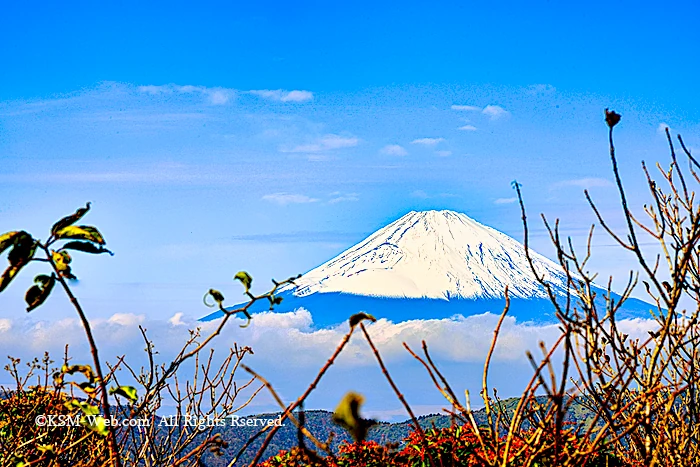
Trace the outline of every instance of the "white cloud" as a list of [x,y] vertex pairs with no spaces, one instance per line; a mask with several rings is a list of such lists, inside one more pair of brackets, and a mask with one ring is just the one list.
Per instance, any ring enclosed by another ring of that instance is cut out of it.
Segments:
[[[223,105],[236,96],[239,91],[230,88],[214,87],[211,88],[203,86],[167,84],[168,85],[152,85],[138,86],[138,90],[143,93],[155,96],[163,95],[184,94],[200,94],[206,97],[209,102],[213,105]],[[313,93],[305,90],[294,90],[290,91],[278,89],[276,90],[255,90],[247,91],[247,93],[266,99],[284,102],[303,102],[313,100]]]
[[146,85],[144,86],[138,86],[138,90],[143,93],[151,94],[152,95],[157,95],[170,92],[173,90],[169,87],[156,85]]
[[435,154],[440,157],[447,157],[451,155],[452,153],[452,151],[446,150],[442,150],[440,151],[436,151]]
[[[218,341],[220,346],[228,348],[233,339],[241,345],[250,345],[267,365],[322,365],[348,330],[346,321],[328,328],[315,329],[311,312],[301,308],[290,313],[264,312],[254,314],[250,326],[244,329],[238,326],[244,320],[236,318],[224,330]],[[395,361],[406,356],[402,341],[419,348],[421,340],[426,340],[435,356],[458,362],[481,361],[488,350],[491,336],[499,318],[496,314],[487,313],[468,317],[459,315],[446,319],[413,320],[396,323],[383,319],[366,324],[368,331],[387,361]],[[168,320],[147,319],[142,315],[125,314],[92,322],[101,354],[110,361],[114,355],[142,353],[143,347],[138,325],[143,325],[154,338],[156,346],[166,355],[179,349],[188,334],[187,327],[182,323],[195,324],[192,318],[178,313]],[[47,350],[62,353],[65,344],[87,352],[80,320],[72,318],[56,321],[35,321],[25,317],[7,320],[11,323],[0,328],[0,351],[2,355],[22,353],[26,357],[28,353]],[[551,343],[559,334],[558,325],[539,325],[517,322],[514,317],[507,316],[503,323],[493,359],[506,362],[522,358],[528,349],[535,349],[539,340]],[[352,339],[343,362],[347,366],[370,366],[376,364],[371,351],[361,339]],[[632,319],[619,321],[619,328],[633,337],[646,334],[646,330],[655,327],[651,320]],[[204,333],[210,332],[218,326],[218,321],[195,323]]]
[[203,92],[208,88],[201,86],[185,85],[183,86],[174,86],[174,89],[178,92],[182,93]]
[[313,92],[302,90],[296,90],[288,91],[280,89],[275,90],[252,90],[248,92],[250,93],[266,99],[274,100],[284,102],[301,102],[308,101],[313,99]]
[[[435,362],[447,375],[453,385],[477,391],[481,383],[481,369],[499,316],[488,313],[469,317],[457,316],[447,319],[414,320],[396,323],[384,319],[364,324],[386,363],[405,382],[400,386],[405,395],[419,405],[445,404],[420,365],[411,358],[403,347],[403,341],[414,350],[420,350],[422,340],[426,341]],[[285,313],[267,312],[254,314],[249,327],[240,329],[243,319],[234,317],[212,342],[210,348],[215,350],[215,358],[221,359],[235,343],[253,348],[254,353],[246,358],[246,363],[269,378],[283,398],[293,400],[303,391],[349,330],[347,322],[321,329],[315,328],[312,314],[304,308]],[[194,325],[200,327],[203,336],[207,336],[219,325],[218,321],[194,323],[195,317],[178,313],[170,319],[151,319],[123,314],[117,319],[94,319],[91,324],[103,361],[114,363],[117,356],[125,355],[125,361],[136,368],[147,364],[144,342],[138,328],[139,323],[145,328],[157,351],[155,364],[166,364],[180,351]],[[322,382],[322,389],[314,393],[314,407],[332,409],[342,394],[350,388],[369,394],[367,410],[393,410],[398,405],[381,372],[376,370],[376,359],[358,329]],[[74,363],[90,363],[91,357],[80,321],[74,318],[57,321],[36,321],[33,315],[8,319],[11,323],[0,326],[0,355],[10,355],[28,361],[49,351],[54,360],[60,361],[66,343]],[[537,351],[539,340],[550,346],[559,335],[558,326],[516,322],[515,318],[507,316],[503,323],[492,359],[494,363],[490,375],[493,386],[507,396],[516,396],[533,374],[525,357],[526,350]],[[646,330],[657,327],[651,321],[635,319],[618,321],[618,328],[632,339],[647,336]],[[192,362],[182,367],[178,375],[181,382],[192,378]],[[0,384],[11,384],[11,378],[0,372]],[[261,412],[264,401],[259,400],[251,410]],[[237,377],[239,382],[246,376],[242,371]]]
[[313,93],[303,90],[294,90],[287,93],[288,94],[281,99],[284,102],[301,102],[313,99]]
[[411,197],[423,199],[448,198],[455,198],[459,196],[452,193],[429,193],[424,190],[416,190],[410,193]]
[[131,326],[140,324],[144,322],[145,316],[143,315],[137,315],[129,313],[115,313],[108,319],[108,323],[121,325],[122,326]]
[[600,187],[609,187],[614,186],[610,180],[602,178],[592,177],[584,178],[560,181],[552,185],[553,188],[560,188],[572,186],[583,188]]
[[168,321],[171,325],[176,326],[186,326],[188,323],[184,321],[183,320],[184,313],[180,312],[178,312],[169,319]]
[[440,143],[445,141],[445,139],[440,137],[441,138],[422,138],[411,141],[411,144],[417,144],[429,146],[434,146]]
[[499,119],[509,115],[509,112],[497,105],[487,105],[482,111],[483,114],[487,116],[492,120]]
[[495,200],[494,199],[494,204],[511,204],[517,202],[517,198],[513,197],[509,198],[499,198]]
[[161,95],[184,94],[199,94],[207,98],[208,102],[213,105],[223,105],[236,96],[237,90],[219,87],[210,88],[203,86],[184,85],[184,86],[172,84],[166,85],[153,85],[139,86],[138,89],[140,92],[155,96]]
[[359,143],[359,139],[355,137],[350,137],[331,134],[329,134],[319,138],[314,142],[309,144],[298,145],[290,149],[282,149],[282,152],[299,153],[310,153],[327,151],[357,146]]
[[483,110],[480,107],[468,105],[452,105],[451,108],[452,110],[465,111],[479,111]]
[[390,145],[386,145],[379,151],[383,154],[397,156],[404,156],[408,154],[407,150],[401,146],[397,144]]
[[268,194],[263,196],[262,199],[268,201],[284,206],[290,204],[300,204],[318,202],[319,199],[300,194],[293,194],[281,192],[280,193]]
[[487,116],[492,120],[500,119],[509,115],[509,112],[497,105],[488,105],[483,108],[475,106],[467,105],[451,105],[452,110],[481,112],[481,113]]
[[134,163],[126,171],[116,167],[110,171],[110,167],[103,168],[104,164],[96,171],[56,172],[37,172],[30,175],[20,174],[8,174],[0,173],[0,181],[14,181],[30,183],[78,183],[82,184],[95,183],[135,183],[184,184],[239,183],[245,177],[235,172],[219,170],[214,172],[209,166],[203,165],[172,164],[167,162],[140,166]]
[[208,94],[210,102],[215,105],[221,105],[227,103],[233,94],[227,90],[219,89],[211,90]]
[[265,328],[289,330],[293,329],[303,331],[308,331],[312,334],[311,328],[313,323],[311,315],[307,310],[301,309],[294,312],[283,313],[267,312],[259,313],[255,315],[254,323],[255,327],[261,329]]
[[331,194],[332,198],[327,202],[330,204],[334,204],[342,202],[354,202],[359,201],[359,197],[358,193],[346,193],[344,194],[338,192]]
[[458,128],[459,130],[466,131],[476,131],[477,129],[475,126],[471,125],[465,125],[463,126]]
[[324,154],[308,154],[306,157],[307,160],[313,162],[320,162],[327,161],[333,159],[332,157]]

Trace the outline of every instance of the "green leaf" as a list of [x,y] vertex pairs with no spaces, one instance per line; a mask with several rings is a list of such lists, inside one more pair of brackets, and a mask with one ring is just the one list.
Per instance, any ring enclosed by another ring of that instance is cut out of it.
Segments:
[[129,386],[120,386],[116,388],[110,388],[109,393],[111,395],[115,394],[120,396],[125,397],[134,403],[138,400],[137,391],[135,387]]
[[92,382],[89,381],[83,382],[77,384],[75,383],[71,383],[78,387],[84,392],[90,396],[92,396],[97,390],[97,389]]
[[55,233],[56,239],[68,239],[85,240],[96,243],[103,246],[106,243],[100,232],[95,227],[89,226],[76,226],[70,225],[65,227],[64,227]]
[[21,232],[16,231],[13,231],[0,235],[0,254],[8,248],[14,244],[15,237]]
[[352,392],[348,392],[339,403],[332,416],[333,422],[346,429],[351,435],[356,442],[360,442],[365,439],[369,428],[377,423],[373,420],[366,420],[361,418],[359,412],[360,407],[364,402],[364,397],[358,393]]
[[0,292],[2,292],[9,284],[19,271],[22,268],[14,266],[9,266],[3,273],[0,277]]
[[214,304],[207,302],[207,297],[211,296],[220,307],[221,307],[224,300],[223,294],[219,291],[215,289],[209,289],[203,298],[203,301],[206,306],[211,308],[217,306]]
[[72,274],[70,265],[68,264],[72,262],[72,259],[69,253],[65,251],[52,251],[52,259],[58,271],[61,276],[70,279],[76,279],[76,277]]
[[354,327],[362,321],[365,320],[369,320],[374,323],[377,319],[373,316],[369,314],[362,312],[361,312],[351,316],[349,320],[349,324],[351,328]]
[[72,258],[70,254],[68,252],[64,251],[52,251],[52,258],[56,263],[60,263],[66,265],[71,263],[72,262]]
[[0,293],[4,290],[23,267],[30,262],[36,250],[37,245],[33,238],[26,231],[20,231],[13,236],[13,242],[14,246],[8,255],[8,260],[10,264],[0,277]]
[[35,281],[38,285],[33,286],[26,292],[25,299],[28,305],[27,310],[29,312],[41,305],[47,299],[55,284],[55,276],[52,274],[51,276],[43,275],[36,276]]
[[269,301],[271,306],[276,305],[280,305],[278,304],[282,303],[283,297],[277,296],[273,294],[271,294],[267,297]]
[[36,243],[29,233],[21,230],[14,239],[14,247],[8,255],[8,261],[13,265],[17,265],[21,263],[26,264],[33,256],[36,249]]
[[73,410],[77,409],[87,416],[99,415],[99,407],[90,404],[86,402],[80,401],[76,399],[72,399],[63,405],[69,410]]
[[62,387],[63,385],[63,373],[57,371],[52,374],[54,385],[58,387]]
[[56,278],[52,275],[50,276],[43,274],[39,275],[37,275],[34,280],[35,283],[40,285],[44,288]]
[[69,366],[64,364],[61,369],[62,373],[72,375],[75,373],[81,373],[91,382],[95,382],[95,376],[93,371],[90,365],[73,365]]
[[248,273],[244,271],[240,271],[234,276],[234,280],[239,280],[244,286],[246,290],[246,293],[250,289],[252,282],[252,278]]
[[59,251],[70,249],[84,252],[93,254],[108,253],[113,257],[114,253],[107,249],[100,246],[96,246],[94,243],[79,241],[72,241],[65,244]]
[[80,208],[73,214],[65,217],[60,220],[53,225],[51,232],[54,236],[59,231],[64,228],[73,224],[79,220],[89,211],[91,202],[87,202],[85,208]]
[[219,291],[215,289],[210,289],[208,293],[216,302],[221,303],[225,300],[223,294]]
[[282,301],[282,297],[275,296],[275,295],[271,293],[272,294],[267,295],[267,298],[270,304],[270,310],[274,310],[273,309],[275,305],[279,305]]
[[103,436],[107,436],[109,433],[104,417],[100,416],[91,416],[89,417],[82,417],[80,421],[81,424],[91,430],[94,431]]

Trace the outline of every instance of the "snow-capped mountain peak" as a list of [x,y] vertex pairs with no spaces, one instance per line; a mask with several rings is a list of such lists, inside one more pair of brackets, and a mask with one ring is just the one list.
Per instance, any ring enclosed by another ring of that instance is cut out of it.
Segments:
[[[342,293],[381,297],[455,299],[503,298],[505,286],[509,286],[510,297],[523,298],[545,298],[545,291],[535,279],[526,258],[523,245],[499,231],[481,224],[464,214],[445,210],[437,211],[410,212],[324,264],[306,274],[297,281],[298,288],[293,292],[297,298],[319,293]],[[531,252],[537,270],[559,291],[565,290],[566,277],[559,265],[536,253]]]

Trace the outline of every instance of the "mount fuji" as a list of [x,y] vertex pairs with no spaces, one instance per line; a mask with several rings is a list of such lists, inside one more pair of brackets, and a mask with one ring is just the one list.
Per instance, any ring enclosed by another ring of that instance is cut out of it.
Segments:
[[[461,213],[450,211],[412,211],[329,261],[303,275],[294,286],[288,285],[278,293],[284,300],[274,311],[283,312],[303,308],[310,311],[316,326],[328,326],[345,320],[353,314],[362,311],[397,322],[414,319],[429,319],[448,318],[457,315],[468,316],[487,312],[501,314],[505,303],[504,289],[508,285],[511,302],[509,314],[518,320],[540,323],[556,323],[553,309],[543,286],[538,283],[527,260],[524,246],[512,238]],[[558,264],[531,250],[531,257],[538,274],[548,282],[558,297],[566,296],[566,274]],[[628,298],[619,318],[649,317],[650,305],[639,300]],[[219,311],[200,319],[206,321],[220,318],[223,314]],[[266,311],[265,303],[252,307],[251,311]],[[598,287],[597,294],[602,300],[606,292]]]

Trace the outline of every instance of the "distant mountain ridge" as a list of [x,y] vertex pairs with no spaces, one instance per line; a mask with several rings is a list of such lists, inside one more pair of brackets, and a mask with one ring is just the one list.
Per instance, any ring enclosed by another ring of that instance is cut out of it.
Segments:
[[[321,410],[310,410],[305,412],[305,427],[319,439],[327,440],[331,431],[335,434],[330,447],[336,452],[339,445],[344,441],[352,442],[346,431],[332,422],[332,412]],[[220,430],[221,435],[230,445],[223,457],[207,456],[205,464],[213,466],[227,466],[243,444],[261,429],[257,427],[233,427],[227,426]],[[414,429],[412,421],[410,419],[400,422],[380,422],[369,430],[368,439],[380,444],[397,443],[400,447],[402,441]],[[264,459],[275,454],[281,450],[287,450],[298,445],[297,428],[287,420],[277,434],[263,456]],[[451,427],[452,423],[462,424],[449,415],[442,414],[429,414],[416,418],[423,429]],[[579,400],[575,400],[564,418],[568,422],[582,423],[593,418],[590,410]],[[262,437],[255,440],[235,465],[248,465],[262,444]],[[520,398],[510,398],[500,401],[504,411],[511,416]],[[480,426],[489,424],[484,408],[472,411],[475,422]],[[277,418],[281,413],[271,413],[252,416],[267,419]],[[538,396],[536,402],[545,406],[548,401],[546,396]]]
[[[520,321],[550,323],[556,320],[545,289],[536,279],[527,258],[524,246],[516,240],[461,213],[435,210],[419,212],[412,211],[366,238],[327,262],[303,275],[295,284],[281,289],[282,304],[274,309],[279,312],[292,311],[302,307],[310,311],[317,326],[328,326],[342,321],[360,310],[398,322],[413,319],[436,319],[475,315],[487,312],[501,314],[505,303],[504,290],[508,285],[511,302],[510,313]],[[536,270],[551,286],[556,296],[566,298],[567,275],[560,266],[530,249],[530,255]],[[630,298],[619,318],[649,317],[650,304]],[[201,319],[206,321],[222,317],[222,312],[215,312]],[[251,307],[253,312],[266,310],[265,303]],[[599,287],[598,293],[602,307],[605,291]]]

